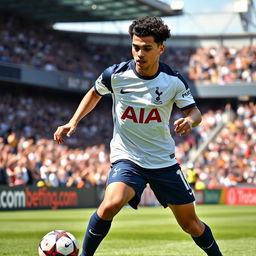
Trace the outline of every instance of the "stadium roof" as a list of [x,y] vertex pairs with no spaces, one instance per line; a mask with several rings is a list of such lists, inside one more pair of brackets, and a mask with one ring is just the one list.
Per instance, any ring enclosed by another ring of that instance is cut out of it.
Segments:
[[28,17],[48,23],[65,22],[77,22],[100,21],[108,21],[127,20],[143,16],[174,16],[182,14],[182,10],[172,10],[169,5],[161,1],[155,0],[127,0],[123,1],[107,0],[0,0],[0,11],[10,11],[13,13],[17,13],[18,15]]

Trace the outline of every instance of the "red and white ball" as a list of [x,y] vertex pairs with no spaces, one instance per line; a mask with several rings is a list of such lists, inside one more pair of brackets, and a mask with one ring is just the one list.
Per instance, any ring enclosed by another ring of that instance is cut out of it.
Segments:
[[39,251],[39,256],[78,256],[79,250],[79,246],[77,241],[75,237],[70,233],[63,230],[55,230],[46,234],[42,239],[39,244],[38,253]]

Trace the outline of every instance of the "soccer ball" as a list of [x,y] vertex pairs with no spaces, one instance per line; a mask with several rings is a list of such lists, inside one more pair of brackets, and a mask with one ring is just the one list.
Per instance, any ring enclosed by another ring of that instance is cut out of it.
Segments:
[[46,234],[42,239],[39,244],[38,250],[39,254],[39,256],[78,256],[79,250],[79,246],[77,241],[75,237],[70,233],[63,230],[55,230]]

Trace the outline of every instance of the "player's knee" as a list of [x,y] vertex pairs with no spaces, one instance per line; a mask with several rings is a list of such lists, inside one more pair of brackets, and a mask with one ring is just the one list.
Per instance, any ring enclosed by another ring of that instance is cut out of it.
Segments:
[[181,225],[182,229],[187,233],[191,235],[197,237],[195,236],[200,236],[203,232],[204,227],[202,223],[199,221],[194,220],[190,220],[186,222]]
[[101,206],[101,211],[103,216],[102,217],[108,218],[113,217],[118,213],[123,206],[122,200],[114,199],[116,200],[110,200],[104,201],[102,205]]

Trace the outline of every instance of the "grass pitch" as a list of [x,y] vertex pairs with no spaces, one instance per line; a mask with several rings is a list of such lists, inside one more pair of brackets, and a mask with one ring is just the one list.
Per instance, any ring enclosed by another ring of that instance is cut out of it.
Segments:
[[[169,209],[165,209],[158,207],[153,208],[141,208],[136,211],[129,208],[125,208],[118,214],[113,222],[110,232],[96,252],[95,256],[112,256],[114,255],[123,256],[201,256],[205,255],[193,242],[191,238],[181,230]],[[0,242],[1,256],[34,256],[38,255],[37,249],[39,242],[43,236],[50,231],[56,229],[64,229],[74,234],[78,240],[81,248],[85,229],[90,216],[96,209],[78,209],[76,210],[56,210],[0,212]],[[237,206],[215,205],[198,205],[197,212],[201,219],[211,226],[213,232],[222,250],[224,256],[256,256],[256,206]]]

